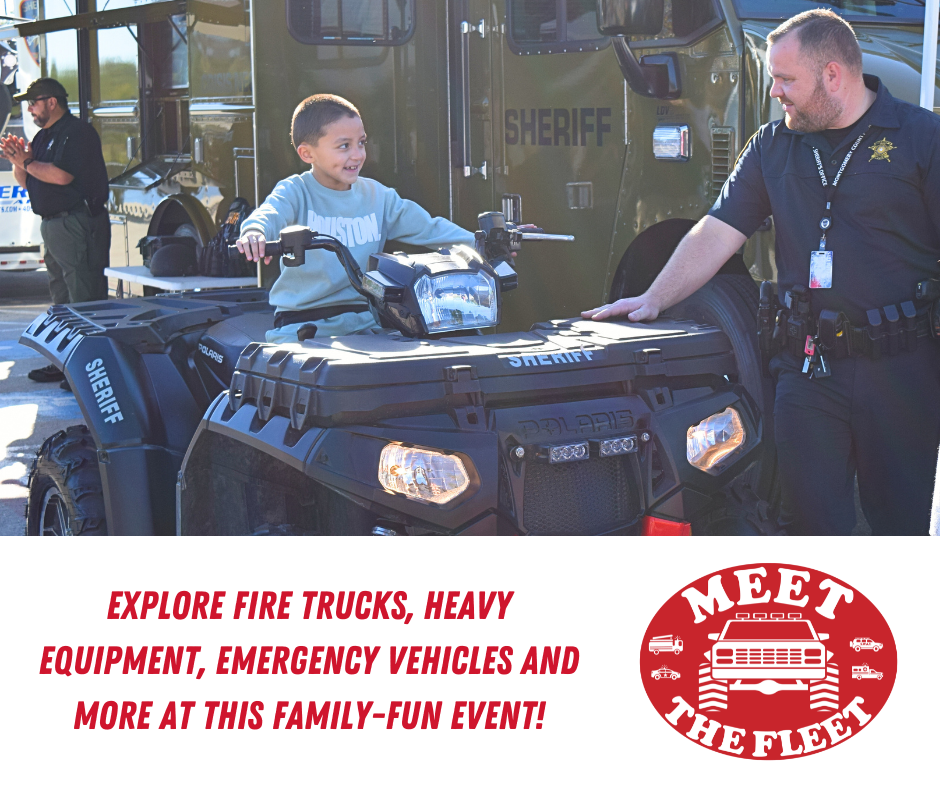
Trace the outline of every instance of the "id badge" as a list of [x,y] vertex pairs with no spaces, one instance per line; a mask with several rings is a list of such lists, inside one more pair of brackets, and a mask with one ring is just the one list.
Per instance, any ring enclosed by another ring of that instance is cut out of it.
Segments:
[[814,289],[832,288],[832,277],[833,255],[833,251],[815,251],[811,252],[810,271],[810,277],[809,288]]

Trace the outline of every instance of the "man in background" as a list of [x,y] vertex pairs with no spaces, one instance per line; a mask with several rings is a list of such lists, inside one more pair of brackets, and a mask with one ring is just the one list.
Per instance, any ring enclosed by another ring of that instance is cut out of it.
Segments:
[[[41,227],[51,298],[54,304],[75,303],[107,299],[107,282],[102,270],[107,266],[110,246],[110,224],[106,206],[109,192],[108,179],[99,136],[94,128],[70,113],[65,88],[55,79],[41,78],[33,82],[26,91],[13,96],[14,101],[26,101],[33,120],[40,129],[31,143],[9,134],[0,139],[0,155],[12,162],[16,181],[28,191],[33,211],[42,217]],[[29,378],[38,382],[64,381],[63,373],[53,365],[29,372]]]

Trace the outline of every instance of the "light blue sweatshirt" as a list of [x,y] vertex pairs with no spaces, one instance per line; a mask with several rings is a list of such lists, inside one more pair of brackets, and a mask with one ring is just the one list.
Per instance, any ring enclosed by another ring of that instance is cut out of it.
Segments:
[[[284,227],[299,224],[309,226],[312,230],[333,236],[345,243],[363,271],[367,269],[369,256],[383,250],[386,240],[397,240],[411,244],[434,247],[455,243],[473,244],[473,234],[441,217],[434,218],[418,204],[400,197],[395,190],[368,178],[360,177],[347,192],[325,188],[309,171],[280,181],[268,197],[244,222],[241,229],[242,238],[250,231],[260,231],[268,241],[275,241]],[[351,285],[344,269],[334,254],[324,250],[306,251],[305,264],[290,268],[281,263],[281,273],[270,291],[270,302],[279,312],[349,304],[360,304],[366,301]],[[375,325],[370,312],[346,314],[316,322],[319,336],[337,336]],[[268,342],[296,341],[297,325],[289,325],[268,333]]]

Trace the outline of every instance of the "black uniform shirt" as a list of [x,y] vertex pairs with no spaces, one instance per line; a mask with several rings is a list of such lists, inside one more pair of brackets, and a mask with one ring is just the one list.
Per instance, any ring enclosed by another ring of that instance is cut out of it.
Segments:
[[832,202],[832,225],[827,234],[826,249],[833,252],[832,289],[812,289],[813,312],[828,309],[844,312],[852,323],[864,326],[866,310],[914,299],[915,282],[938,274],[940,253],[940,116],[892,97],[877,78],[865,74],[865,85],[878,93],[874,104],[833,149],[822,134],[790,131],[782,120],[762,126],[748,143],[710,213],[749,237],[771,213],[774,217],[778,292],[782,294],[796,284],[809,285],[810,253],[819,249],[826,191],[822,185],[812,149],[818,147],[829,185],[858,135],[869,129],[841,177]]
[[105,165],[99,136],[94,127],[67,113],[50,127],[39,130],[31,144],[31,157],[39,162],[51,163],[72,175],[75,179],[65,186],[44,182],[28,174],[26,185],[33,211],[44,218],[75,208],[85,199],[93,214],[100,213],[107,201],[109,192],[107,171]]

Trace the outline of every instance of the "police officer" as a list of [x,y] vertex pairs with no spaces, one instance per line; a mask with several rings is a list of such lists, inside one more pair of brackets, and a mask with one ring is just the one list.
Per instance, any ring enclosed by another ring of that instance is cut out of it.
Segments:
[[[17,101],[27,101],[29,111],[39,130],[31,143],[9,134],[0,141],[0,153],[14,164],[14,175],[18,183],[27,188],[33,211],[42,217],[41,231],[45,247],[45,264],[48,272],[51,299],[57,304],[107,299],[107,282],[102,270],[107,266],[110,244],[110,224],[106,206],[109,188],[100,139],[94,128],[70,114],[65,88],[52,78],[41,78],[33,82],[26,91],[12,97]],[[29,378],[41,382],[63,380],[62,374],[54,365],[29,372]]]
[[[643,295],[582,313],[597,320],[624,314],[631,320],[651,320],[704,285],[770,214],[775,218],[778,291],[808,301],[807,324],[816,324],[770,360],[770,371],[776,381],[775,428],[782,496],[781,523],[797,534],[849,534],[855,525],[854,480],[856,473],[864,513],[875,534],[927,534],[934,468],[940,435],[940,344],[929,337],[928,302],[917,300],[918,283],[937,277],[940,252],[940,117],[892,97],[878,79],[861,73],[861,52],[850,25],[829,10],[811,10],[789,19],[768,36],[767,66],[773,81],[771,95],[782,103],[786,121],[766,124],[750,139],[713,208],[682,241],[657,279]],[[829,347],[813,332],[823,330]]]

